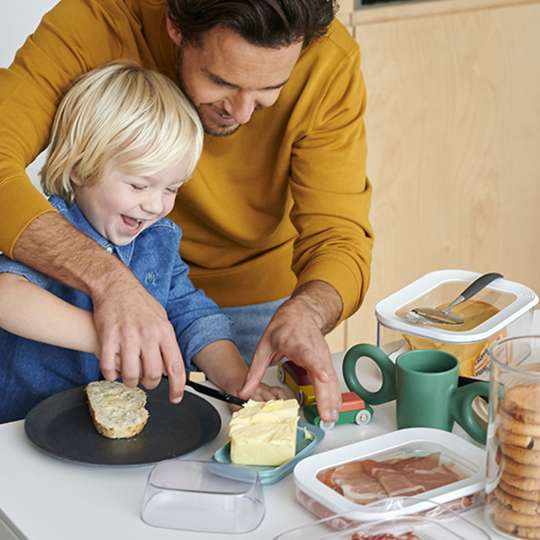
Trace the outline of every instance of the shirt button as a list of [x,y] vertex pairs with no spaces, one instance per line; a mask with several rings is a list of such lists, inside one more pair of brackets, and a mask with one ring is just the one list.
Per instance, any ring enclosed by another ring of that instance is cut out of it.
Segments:
[[106,249],[107,252],[109,253],[113,253],[113,247],[111,246],[107,246]]

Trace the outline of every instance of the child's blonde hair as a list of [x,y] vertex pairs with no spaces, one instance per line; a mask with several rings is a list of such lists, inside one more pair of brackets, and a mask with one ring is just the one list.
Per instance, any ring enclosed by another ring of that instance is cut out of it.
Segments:
[[188,100],[171,80],[163,75],[128,62],[114,62],[93,70],[77,79],[62,100],[57,111],[52,128],[49,154],[41,173],[41,182],[44,192],[49,195],[55,194],[71,202],[74,196],[71,179],[72,175],[83,185],[89,185],[98,181],[103,176],[106,166],[113,160],[128,174],[140,176],[151,176],[181,161],[186,164],[186,179],[191,176],[202,151],[203,131],[197,113]]

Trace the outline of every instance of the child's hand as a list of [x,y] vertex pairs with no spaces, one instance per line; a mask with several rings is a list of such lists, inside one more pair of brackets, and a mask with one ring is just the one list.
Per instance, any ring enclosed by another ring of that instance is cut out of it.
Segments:
[[283,387],[269,386],[261,382],[250,397],[250,399],[257,401],[267,401],[279,399],[290,399]]

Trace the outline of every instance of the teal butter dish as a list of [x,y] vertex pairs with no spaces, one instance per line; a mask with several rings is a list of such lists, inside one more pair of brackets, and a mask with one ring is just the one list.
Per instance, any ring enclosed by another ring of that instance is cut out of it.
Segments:
[[[238,468],[238,476],[241,480],[243,470],[252,470],[258,472],[261,484],[272,484],[277,482],[293,471],[294,467],[298,462],[312,454],[319,443],[323,440],[325,433],[320,427],[299,420],[297,428],[296,450],[296,454],[293,458],[278,466],[266,466],[236,465],[232,464],[228,474],[234,476],[234,470]],[[216,451],[213,456],[214,460],[223,464],[231,464],[230,455],[230,441],[228,443]]]

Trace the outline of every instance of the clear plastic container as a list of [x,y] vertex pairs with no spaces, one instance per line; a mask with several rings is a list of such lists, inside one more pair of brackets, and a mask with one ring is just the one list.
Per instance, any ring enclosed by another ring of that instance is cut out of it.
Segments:
[[462,315],[465,320],[463,325],[449,325],[422,321],[410,311],[416,307],[443,307],[456,298],[480,274],[462,270],[441,270],[427,274],[378,303],[375,309],[377,321],[377,345],[393,358],[404,352],[413,349],[438,349],[454,355],[460,363],[460,376],[488,379],[488,367],[487,347],[497,339],[531,332],[534,306],[538,303],[538,296],[529,287],[504,279],[497,279],[471,299],[454,308],[453,312]]
[[296,499],[309,511],[320,519],[349,511],[359,521],[397,517],[399,512],[415,514],[427,509],[425,502],[418,506],[411,504],[397,511],[377,513],[377,501],[397,496],[414,501],[420,496],[439,504],[447,504],[454,510],[464,510],[477,505],[483,500],[485,471],[485,452],[464,439],[446,431],[428,428],[409,428],[386,434],[306,458],[295,467]]
[[490,377],[489,422],[487,441],[487,471],[485,519],[498,534],[510,538],[540,538],[540,335],[513,337],[498,342],[489,349],[488,353],[491,360]]
[[265,513],[264,499],[259,475],[256,471],[244,469],[239,470],[235,466],[212,462],[174,459],[158,463],[149,474],[144,494],[141,512],[141,519],[149,525],[172,529],[230,534],[245,533],[255,529],[261,522]]
[[484,531],[471,523],[465,518],[443,505],[422,499],[400,498],[391,498],[378,502],[374,508],[377,514],[385,513],[389,515],[393,512],[405,509],[410,506],[429,505],[430,510],[422,514],[397,516],[373,521],[360,521],[353,515],[346,513],[332,516],[325,519],[286,531],[276,536],[273,540],[455,540],[489,540],[490,536]]

